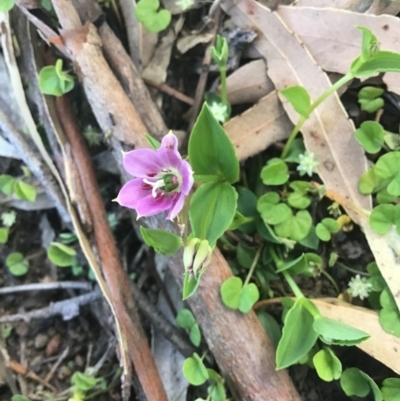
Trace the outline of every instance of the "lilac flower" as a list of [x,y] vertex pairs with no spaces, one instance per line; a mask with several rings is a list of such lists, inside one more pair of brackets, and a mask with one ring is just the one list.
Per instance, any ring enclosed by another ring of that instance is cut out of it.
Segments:
[[163,138],[160,148],[156,150],[148,149],[138,149],[124,154],[123,163],[125,170],[135,178],[127,182],[121,189],[116,200],[122,206],[135,209],[139,218],[143,216],[150,216],[169,210],[167,219],[173,220],[184,206],[184,199],[189,193],[193,185],[193,172],[189,163],[182,158],[178,151],[178,141],[175,135],[171,132]]

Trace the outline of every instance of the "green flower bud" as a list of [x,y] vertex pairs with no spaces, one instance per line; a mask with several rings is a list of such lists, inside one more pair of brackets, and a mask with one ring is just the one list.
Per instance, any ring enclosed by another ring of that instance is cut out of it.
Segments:
[[201,240],[197,238],[193,238],[187,245],[184,250],[183,259],[185,270],[189,275],[192,278],[202,272],[209,265],[211,261],[212,249],[209,244],[207,240]]

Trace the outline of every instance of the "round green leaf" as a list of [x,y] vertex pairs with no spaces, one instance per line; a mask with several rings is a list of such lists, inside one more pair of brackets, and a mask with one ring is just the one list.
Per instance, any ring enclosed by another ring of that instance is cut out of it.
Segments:
[[305,118],[308,118],[310,113],[311,100],[308,91],[304,87],[300,86],[292,86],[279,91],[289,102],[296,111],[300,115]]
[[11,399],[11,401],[31,401],[30,399],[22,395],[13,395]]
[[201,185],[196,191],[192,197],[190,202],[189,215],[194,237],[208,240],[212,247],[228,228],[232,222],[234,217],[237,203],[237,194],[234,188],[228,182],[218,182],[216,183],[206,183]]
[[148,31],[153,32],[159,32],[167,28],[170,23],[171,19],[171,13],[167,10],[162,10],[158,11],[160,4],[158,0],[140,0],[136,5],[135,9],[135,13],[137,18],[144,26]]
[[243,284],[242,280],[238,277],[231,277],[223,282],[220,291],[222,300],[225,305],[231,309],[237,310],[240,304],[241,292]]
[[316,318],[313,323],[313,327],[315,331],[321,338],[321,340],[328,344],[342,345],[347,346],[355,345],[369,338],[368,334],[360,330],[343,323],[321,316]]
[[378,234],[382,235],[387,233],[395,222],[395,206],[390,204],[382,204],[384,205],[379,205],[375,207],[372,211],[370,215],[369,222],[373,230]]
[[258,301],[259,297],[259,291],[257,287],[254,283],[249,283],[242,288],[240,296],[239,306],[239,310],[243,313],[248,313],[252,308],[254,304]]
[[383,399],[386,401],[399,401],[400,399],[400,379],[398,378],[388,378],[383,381],[381,390],[382,392]]
[[399,171],[400,163],[400,152],[390,152],[381,156],[374,167],[375,173],[379,178],[383,179],[387,179],[391,178],[396,175]]
[[271,159],[266,166],[262,169],[261,174],[261,179],[265,185],[272,185],[272,186],[284,184],[289,179],[288,168],[286,163],[280,159]]
[[327,228],[322,223],[318,223],[316,227],[316,234],[320,240],[327,242],[330,241],[331,237],[331,234]]
[[357,140],[362,146],[366,152],[373,154],[377,153],[381,150],[384,140],[384,130],[382,126],[378,122],[372,121],[366,121],[361,124],[360,128],[356,130],[355,135]]
[[239,163],[233,146],[229,138],[222,127],[212,114],[208,106],[204,104],[189,138],[189,143],[188,147],[189,159],[194,172],[199,175],[204,175],[219,176],[231,183],[236,182],[239,176]]
[[264,209],[264,210],[261,215],[262,218],[266,224],[275,225],[281,223],[286,220],[290,217],[292,216],[292,211],[287,205],[283,203],[280,203],[276,205],[270,205],[272,206],[268,209]]
[[384,100],[381,98],[377,98],[372,100],[363,99],[359,99],[359,102],[361,106],[361,110],[366,111],[369,113],[374,113],[384,107]]
[[[1,0],[0,3],[0,12],[7,12],[11,10],[13,8],[14,4],[14,0]],[[13,399],[12,401],[14,401]]]
[[21,253],[17,252],[13,252],[8,255],[5,262],[11,274],[15,276],[22,276],[26,274],[29,268],[29,262]]
[[305,238],[308,234],[312,226],[312,220],[311,216],[308,211],[301,210],[283,222],[274,226],[275,231],[277,235],[284,238],[288,238],[298,242]]
[[282,333],[282,337],[277,348],[276,361],[277,369],[282,369],[294,364],[302,357],[309,352],[315,343],[319,335],[312,329],[313,317],[301,303],[298,299],[292,308],[286,313],[285,322]]
[[393,310],[383,308],[385,309],[380,310],[379,315],[379,321],[383,329],[388,333],[393,335],[397,337],[400,337],[400,315],[398,311],[399,310]]
[[340,361],[331,349],[327,348],[323,348],[314,355],[313,359],[313,363],[319,377],[323,380],[328,382],[339,379],[341,375],[342,371],[342,366]]
[[305,209],[309,207],[311,203],[311,198],[307,195],[303,193],[299,192],[292,192],[294,193],[290,193],[287,199],[289,205],[292,207],[299,209]]
[[259,198],[257,202],[257,209],[260,214],[268,210],[274,205],[278,204],[280,199],[279,193],[275,192],[268,192]]
[[181,309],[178,313],[176,319],[178,326],[184,329],[189,329],[194,325],[196,324],[196,321],[191,311],[187,309]]
[[197,348],[200,344],[201,340],[201,333],[198,324],[194,324],[191,328],[189,333],[189,337],[193,345],[195,345]]
[[370,388],[367,380],[361,375],[361,371],[356,368],[347,368],[342,374],[340,381],[341,386],[343,390],[347,396],[352,396],[365,397],[370,393]]
[[376,169],[372,168],[362,175],[360,179],[358,188],[360,193],[364,195],[368,195],[373,193],[376,188],[383,182],[383,179],[382,179],[376,175],[375,170]]
[[53,242],[50,246],[47,251],[47,255],[51,262],[60,267],[66,267],[70,266],[75,262],[76,258],[76,251],[72,248],[58,242]]
[[198,386],[204,384],[209,377],[209,373],[204,365],[202,360],[197,353],[194,353],[192,357],[187,358],[184,362],[182,369],[183,374],[186,379],[191,385]]
[[141,226],[140,229],[143,239],[147,245],[153,247],[156,252],[169,256],[173,256],[182,246],[182,238],[177,235],[167,231],[159,229],[152,229],[146,228]]

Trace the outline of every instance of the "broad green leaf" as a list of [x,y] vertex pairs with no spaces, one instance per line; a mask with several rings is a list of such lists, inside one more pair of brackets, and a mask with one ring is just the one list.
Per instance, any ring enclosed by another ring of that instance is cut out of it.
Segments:
[[276,205],[271,205],[271,206],[268,210],[264,210],[261,214],[261,216],[265,223],[271,225],[275,225],[281,223],[286,220],[292,216],[292,211],[287,205],[283,203],[280,203]]
[[315,331],[320,337],[322,341],[328,344],[331,344],[347,346],[356,345],[369,338],[369,334],[343,323],[324,317],[320,316],[315,318],[313,325]]
[[30,202],[34,202],[36,198],[36,191],[35,187],[20,180],[15,181],[14,190],[15,195],[19,197],[21,199],[26,200]]
[[2,175],[0,175],[0,189],[4,194],[8,196],[12,195],[12,194],[14,190],[14,186],[16,181],[15,178],[10,175],[4,174]]
[[233,184],[239,178],[239,165],[234,148],[229,138],[222,127],[213,115],[206,104],[204,104],[190,136],[188,150],[190,162],[194,172],[201,175],[217,175]]
[[[14,6],[15,3],[14,0],[1,0],[0,3],[0,12],[7,12],[11,10]],[[16,400],[11,400],[14,401]]]
[[194,325],[196,324],[196,321],[191,311],[187,309],[181,309],[178,313],[176,319],[178,326],[184,329],[189,329]]
[[78,371],[77,371],[72,375],[71,379],[71,383],[73,384],[79,389],[83,391],[88,391],[92,389],[96,386],[97,382],[97,380],[94,376],[88,375],[85,374]]
[[383,381],[381,390],[382,392],[383,399],[386,401],[399,401],[400,399],[400,379],[398,378],[388,378]]
[[201,185],[193,195],[190,202],[189,215],[194,237],[202,239],[207,239],[212,247],[228,228],[232,222],[235,214],[237,202],[237,193],[233,187],[227,182],[219,182],[217,183],[206,183]]
[[342,365],[340,361],[331,349],[327,348],[323,348],[314,355],[313,359],[313,363],[319,377],[323,380],[328,382],[339,379],[341,375],[342,371]]
[[397,151],[387,153],[380,157],[374,168],[376,176],[382,179],[390,179],[398,173],[400,165],[400,151]]
[[135,9],[135,13],[137,18],[144,26],[148,31],[153,32],[159,32],[167,28],[171,21],[171,13],[167,10],[159,10],[160,4],[159,0],[140,0],[136,5]]
[[378,153],[381,149],[384,142],[384,130],[382,126],[378,122],[372,121],[366,121],[361,124],[360,128],[356,130],[355,135],[357,140],[362,146],[366,152],[373,154]]
[[366,397],[370,391],[370,387],[368,382],[361,373],[360,369],[354,368],[347,368],[342,374],[340,379],[340,383],[343,390],[347,396]]
[[9,232],[9,228],[4,227],[0,227],[0,244],[5,244],[8,240]]
[[286,313],[285,322],[282,333],[282,337],[277,348],[276,361],[277,369],[282,369],[297,363],[298,360],[310,351],[319,336],[312,328],[314,318],[302,304],[301,300],[297,300],[292,308]]
[[300,115],[305,118],[308,118],[310,113],[311,100],[308,91],[304,87],[300,86],[293,86],[284,89],[279,92],[288,100],[288,101],[296,111]]
[[379,205],[374,208],[371,213],[369,218],[369,222],[373,230],[378,234],[382,235],[387,233],[391,229],[392,225],[396,223],[396,217],[398,214],[397,209],[394,205],[388,204],[382,204],[384,205]]
[[286,163],[280,159],[271,159],[267,164],[261,171],[261,179],[265,185],[272,185],[272,186],[285,184],[289,178],[288,167]]
[[26,274],[29,268],[29,262],[21,253],[17,252],[13,252],[8,255],[8,256],[5,261],[6,266],[7,266],[11,274],[15,276],[22,276]]
[[372,56],[370,60],[360,63],[360,59],[357,59],[352,63],[351,70],[355,77],[371,76],[379,72],[400,72],[400,54],[388,51],[381,51],[376,54]]
[[209,374],[202,360],[198,354],[194,353],[192,357],[187,358],[184,362],[182,369],[182,372],[184,376],[189,383],[195,386],[203,385],[209,377]]
[[393,296],[388,288],[385,288],[382,292],[380,296],[380,303],[382,308],[379,313],[379,320],[382,327],[385,331],[397,337],[400,337],[400,314]]
[[13,395],[11,399],[11,401],[31,401],[30,399],[24,396],[20,395]]
[[140,229],[143,239],[147,245],[153,247],[156,252],[169,256],[173,256],[182,246],[182,238],[177,235],[167,231],[159,229],[151,229],[140,226]]
[[311,216],[308,211],[302,210],[295,213],[297,214],[291,216],[283,222],[274,226],[274,230],[279,237],[288,238],[298,242],[305,238],[308,234],[312,226],[312,220]]
[[39,84],[41,92],[47,95],[51,95],[59,97],[68,92],[72,90],[74,86],[74,81],[73,77],[66,73],[61,71],[62,67],[62,59],[58,59],[55,65],[50,65],[42,68],[39,74]]
[[358,188],[360,193],[364,195],[368,195],[373,193],[378,186],[383,182],[383,179],[382,179],[376,175],[375,170],[373,167],[366,172],[362,175],[360,179]]
[[238,277],[232,277],[226,280],[225,280],[221,287],[220,291],[222,300],[225,305],[231,309],[235,310],[239,310],[243,313],[248,313],[251,309],[254,304],[259,298],[259,294],[258,289],[255,284],[251,283],[244,286],[242,280]]
[[58,242],[52,242],[47,251],[47,255],[51,262],[60,267],[67,267],[72,265],[76,260],[76,251],[72,248]]

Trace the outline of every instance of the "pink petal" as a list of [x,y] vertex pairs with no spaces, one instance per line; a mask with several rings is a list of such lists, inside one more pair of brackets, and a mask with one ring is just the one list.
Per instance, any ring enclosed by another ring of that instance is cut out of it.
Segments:
[[182,161],[182,164],[180,168],[180,172],[182,177],[182,181],[181,190],[184,195],[188,195],[192,187],[194,182],[193,173],[192,169],[190,165],[187,161]]
[[176,151],[178,151],[178,140],[176,136],[170,131],[168,134],[163,137],[161,144],[161,148],[165,148],[170,149]]
[[173,203],[173,199],[172,196],[165,196],[161,199],[157,199],[150,195],[143,198],[139,201],[136,207],[136,210],[139,218],[143,216],[152,216],[167,210],[171,208]]
[[175,218],[182,209],[184,205],[184,201],[185,197],[183,194],[184,193],[180,193],[178,197],[175,199],[173,204],[168,214],[167,219],[172,220]]
[[157,152],[158,156],[162,163],[164,168],[173,167],[179,170],[182,163],[182,159],[181,156],[178,151],[172,149],[164,148],[160,148]]
[[150,195],[151,197],[151,189],[143,189],[143,181],[140,177],[129,181],[122,187],[117,197],[117,202],[121,205],[129,208],[136,209],[139,201],[144,198]]
[[124,154],[123,159],[123,164],[126,171],[134,177],[145,178],[153,176],[156,174],[164,167],[163,162],[159,157],[157,152],[151,149],[137,149]]

